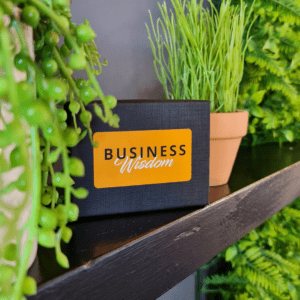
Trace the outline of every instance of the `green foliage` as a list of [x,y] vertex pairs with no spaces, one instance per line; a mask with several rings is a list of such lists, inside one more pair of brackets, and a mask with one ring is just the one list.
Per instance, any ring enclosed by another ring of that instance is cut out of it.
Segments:
[[247,41],[243,44],[243,34],[251,16],[251,10],[246,14],[246,7],[244,2],[240,0],[240,7],[231,6],[231,0],[227,0],[222,3],[219,13],[213,6],[210,0],[211,10],[203,7],[203,0],[198,3],[196,0],[171,0],[173,7],[169,16],[165,1],[162,5],[158,4],[162,17],[154,25],[151,12],[149,11],[154,40],[153,42],[149,28],[146,23],[148,35],[154,58],[154,68],[158,79],[162,85],[167,99],[211,100],[211,112],[235,112],[237,107],[239,87],[243,72],[245,52],[249,36],[244,37]]
[[[112,112],[118,101],[111,95],[105,96],[95,76],[101,73],[102,66],[107,65],[107,61],[99,62],[101,57],[93,40],[96,36],[87,20],[77,26],[73,23],[70,8],[70,0],[0,0],[0,217],[0,299],[10,299],[15,300],[24,299],[24,295],[32,295],[36,293],[36,284],[34,279],[26,276],[30,256],[36,239],[42,247],[55,248],[56,260],[63,268],[70,268],[68,259],[61,251],[61,241],[69,242],[72,236],[72,230],[66,225],[77,220],[79,215],[79,207],[71,202],[71,194],[80,199],[88,197],[88,191],[83,188],[73,189],[74,180],[70,177],[84,177],[85,169],[81,159],[70,156],[69,148],[76,146],[87,134],[94,146],[91,127],[92,115],[85,106],[96,98],[101,98],[103,109],[97,108],[97,115],[105,123],[118,128],[119,117]],[[76,80],[72,77],[73,71],[85,69],[88,80]],[[70,122],[66,123],[68,115],[66,110],[60,107],[70,101]],[[19,83],[14,74],[16,69],[23,72],[23,79]],[[62,163],[61,172],[55,172],[54,165],[61,158]],[[17,167],[23,172],[19,176],[9,172]],[[25,214],[30,209],[30,217],[21,224]],[[65,42],[59,49],[58,45],[60,40]],[[85,128],[82,133],[80,121]],[[80,93],[87,88],[88,93]],[[58,189],[63,193],[59,196]],[[13,264],[13,270],[8,264]]]
[[300,293],[300,257],[299,253],[300,249],[300,197],[291,204],[280,211],[254,230],[221,253],[218,258],[230,263],[231,269],[223,274],[216,274],[205,279],[201,291],[208,294],[212,293],[222,295],[222,299],[249,300],[247,299],[260,300],[260,299],[269,300],[278,299],[297,300]]
[[[242,142],[243,145],[254,145],[271,142],[280,142],[291,141],[300,139],[300,87],[299,83],[300,73],[300,2],[296,0],[256,0],[254,6],[254,15],[256,19],[251,29],[250,34],[252,38],[248,46],[245,56],[244,74],[241,84],[239,98],[239,107],[248,110],[250,115],[248,135]],[[254,0],[244,0],[249,7],[253,4]],[[219,7],[223,0],[215,0],[216,6]],[[239,5],[239,0],[234,0],[233,4]]]

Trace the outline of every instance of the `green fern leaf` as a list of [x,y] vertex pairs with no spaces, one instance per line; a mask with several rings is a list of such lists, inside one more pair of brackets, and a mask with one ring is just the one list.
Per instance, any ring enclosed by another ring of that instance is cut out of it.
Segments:
[[266,92],[266,90],[261,90],[257,92],[256,92],[253,94],[252,94],[250,99],[254,101],[257,105],[261,103]]
[[285,207],[284,209],[283,207],[282,214],[285,214],[283,215],[288,216],[294,218],[298,218],[300,221],[300,211],[296,209],[289,207]]
[[278,269],[287,274],[292,274],[290,273],[298,274],[300,271],[300,266],[291,262],[288,260],[284,258],[279,254],[275,252],[268,250],[262,250],[263,255],[275,265],[279,268]]
[[296,21],[296,19],[300,19],[300,9],[299,5],[296,1],[290,0],[272,0],[270,1],[277,5],[276,7],[278,12],[282,14],[279,15],[284,16],[288,16],[291,18],[293,17]]
[[206,285],[212,284],[212,285],[237,284],[245,284],[246,280],[246,278],[242,277],[230,277],[226,275],[220,275],[216,274],[208,278],[207,276],[204,280],[204,281]]
[[279,78],[270,73],[266,80],[267,80],[267,88],[272,90],[274,91],[278,91],[282,93],[285,96],[292,102],[293,102],[297,101],[298,97],[298,93],[296,88],[291,84],[285,81],[287,80],[283,78]]
[[225,254],[225,260],[227,261],[231,261],[238,253],[237,247],[234,245],[232,246],[227,248]]
[[277,64],[276,61],[271,58],[263,51],[258,48],[254,50],[256,51],[246,53],[245,60],[250,63],[253,63],[261,68],[264,68],[268,70],[272,73],[278,76],[282,76],[284,75],[284,71],[282,67]]

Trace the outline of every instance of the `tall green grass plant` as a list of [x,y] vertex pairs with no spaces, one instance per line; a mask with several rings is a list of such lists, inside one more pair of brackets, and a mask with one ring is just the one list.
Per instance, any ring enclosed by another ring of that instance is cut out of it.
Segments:
[[154,66],[157,77],[164,89],[167,99],[211,100],[211,112],[235,112],[237,108],[239,85],[243,75],[245,49],[250,39],[249,28],[244,42],[243,36],[252,12],[252,7],[247,16],[245,3],[241,0],[240,6],[231,6],[231,0],[225,0],[221,5],[219,13],[212,2],[208,0],[212,9],[203,8],[204,0],[189,0],[171,0],[174,9],[168,13],[165,1],[162,5],[158,4],[163,19],[158,18],[155,25],[150,10],[149,12],[154,39],[153,41],[148,25],[146,24],[149,39],[154,57]]

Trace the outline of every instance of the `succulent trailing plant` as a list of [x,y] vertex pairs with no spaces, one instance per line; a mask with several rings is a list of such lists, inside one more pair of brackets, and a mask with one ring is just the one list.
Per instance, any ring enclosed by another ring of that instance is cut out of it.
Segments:
[[292,203],[270,218],[264,223],[221,253],[218,257],[219,261],[227,261],[230,266],[229,271],[225,270],[220,274],[215,274],[204,279],[204,284],[201,288],[204,293],[214,295],[217,299],[217,295],[222,295],[222,299],[246,300],[251,299],[255,300],[266,299],[271,300],[276,299],[297,300],[300,293],[299,265],[300,259],[299,255],[300,247],[299,229],[300,221],[300,197]]
[[[300,100],[299,96],[300,88],[299,82],[300,68],[300,5],[299,1],[293,0],[256,0],[253,8],[256,19],[251,29],[250,34],[252,38],[248,46],[245,56],[245,60],[244,75],[241,84],[239,104],[245,109],[250,113],[248,136],[243,141],[244,145],[254,145],[271,142],[283,142],[296,140],[300,138]],[[253,4],[253,0],[244,0],[249,5]],[[222,1],[215,0],[216,5],[219,6]],[[234,0],[233,5],[239,5],[239,1]]]
[[167,100],[168,99],[211,100],[211,112],[236,112],[240,82],[242,78],[244,63],[244,55],[249,38],[249,29],[246,33],[246,41],[243,43],[243,36],[246,27],[250,20],[252,5],[246,15],[246,4],[241,0],[239,8],[232,6],[230,0],[222,1],[219,13],[211,1],[207,0],[211,6],[210,10],[203,6],[203,0],[198,3],[194,0],[189,1],[183,0],[171,0],[175,12],[171,11],[169,16],[165,1],[162,6],[158,4],[163,19],[158,19],[155,27],[149,10],[152,29],[154,35],[155,43],[153,42],[149,28],[146,26],[154,57],[154,67],[158,78],[164,89]]
[[[69,222],[76,221],[79,213],[78,207],[71,202],[71,195],[82,200],[89,194],[85,188],[74,189],[72,177],[84,176],[84,166],[79,158],[70,157],[68,148],[73,147],[87,135],[94,146],[90,124],[92,117],[91,112],[84,107],[96,98],[102,99],[103,110],[99,105],[94,104],[95,113],[104,122],[114,127],[118,127],[119,117],[111,112],[117,103],[116,97],[104,95],[95,77],[101,73],[102,66],[107,64],[107,61],[101,62],[93,39],[97,36],[87,20],[77,26],[73,23],[70,8],[70,0],[0,0],[0,121],[4,127],[0,131],[0,178],[15,168],[21,169],[21,175],[6,184],[0,180],[0,226],[4,233],[0,241],[0,299],[24,299],[24,295],[36,294],[36,281],[27,275],[28,260],[36,237],[41,246],[55,249],[57,261],[64,269],[69,267],[68,259],[61,251],[61,241],[69,243],[73,231],[67,226]],[[33,28],[34,42],[34,58],[30,57],[23,24]],[[5,197],[17,189],[22,195],[17,206],[5,201]],[[30,216],[27,222],[19,228],[17,223],[28,203],[31,208]],[[73,71],[86,70],[89,80],[73,79]],[[14,76],[15,69],[22,71],[27,75],[24,80],[17,82]],[[61,156],[63,167],[62,172],[56,172],[53,166]],[[21,238],[26,232],[28,240],[21,252]],[[66,123],[67,109],[73,117],[72,124]],[[83,132],[77,123],[78,118],[85,128]],[[59,195],[58,188],[64,190],[63,195]],[[4,154],[11,148],[9,158]],[[60,106],[67,103],[65,109]],[[58,46],[61,40],[62,46]]]

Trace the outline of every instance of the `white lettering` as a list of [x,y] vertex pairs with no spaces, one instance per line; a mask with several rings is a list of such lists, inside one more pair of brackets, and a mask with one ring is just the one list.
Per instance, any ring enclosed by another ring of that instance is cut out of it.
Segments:
[[[141,158],[140,155],[137,159],[136,157],[136,160],[134,164],[135,164],[134,170],[135,169],[139,168],[138,167],[138,163]],[[129,173],[130,173],[130,172],[129,171]]]
[[163,161],[162,162],[160,166],[162,167],[165,163],[165,165],[166,167],[168,163],[170,168],[173,164],[173,159],[169,160],[170,159],[167,159]]
[[147,163],[145,167],[146,168],[150,168],[148,167],[152,168],[153,167],[153,163],[154,163],[157,157],[156,157],[152,160],[151,160],[148,162]]
[[173,159],[159,160],[156,161],[157,156],[154,159],[147,162],[146,160],[140,161],[141,160],[141,156],[137,157],[134,162],[133,158],[129,160],[129,158],[127,155],[125,161],[124,159],[120,160],[119,158],[116,159],[114,163],[115,166],[120,166],[120,173],[124,174],[124,171],[126,171],[130,174],[133,169],[153,168],[164,167],[171,167],[173,164]]
[[133,165],[131,166],[133,160],[131,159],[127,164],[128,158],[127,156],[125,161],[120,160],[122,161],[119,163],[117,162],[121,159],[117,158],[114,163],[117,166],[122,165],[120,169],[120,172],[123,173],[124,173],[124,172],[126,168],[127,165],[128,167],[127,171],[130,173],[132,168],[133,168]]
[[143,161],[142,160],[138,166],[138,169],[143,169],[145,167],[145,163],[148,161],[144,160]]
[[158,168],[160,166],[161,162],[161,160],[159,160],[154,164],[154,168]]

